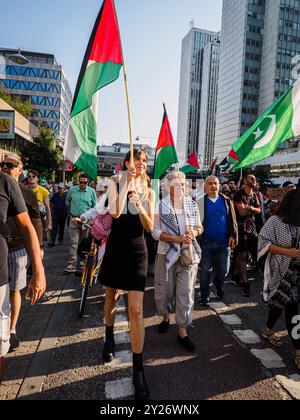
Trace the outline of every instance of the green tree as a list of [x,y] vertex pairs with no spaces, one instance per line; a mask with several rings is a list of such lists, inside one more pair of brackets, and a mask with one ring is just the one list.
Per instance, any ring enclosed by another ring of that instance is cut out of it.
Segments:
[[32,111],[32,104],[29,102],[23,102],[16,98],[14,98],[1,88],[0,89],[0,98],[2,99],[18,112],[26,118],[28,118],[30,115]]
[[21,155],[26,169],[34,169],[38,171],[41,175],[48,179],[53,179],[55,176],[55,174],[59,169],[60,164],[62,159],[60,149],[56,145],[56,141],[55,137],[53,133],[50,129],[44,128],[40,128],[39,134],[33,139],[33,143],[27,143],[25,146],[21,147]]

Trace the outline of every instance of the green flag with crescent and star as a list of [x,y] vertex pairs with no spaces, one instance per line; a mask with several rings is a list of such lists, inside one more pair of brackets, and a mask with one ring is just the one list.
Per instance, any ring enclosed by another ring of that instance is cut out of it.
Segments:
[[249,130],[234,144],[229,156],[235,163],[232,170],[240,169],[270,157],[275,151],[281,143],[300,135],[300,78],[290,89],[269,108],[265,111]]

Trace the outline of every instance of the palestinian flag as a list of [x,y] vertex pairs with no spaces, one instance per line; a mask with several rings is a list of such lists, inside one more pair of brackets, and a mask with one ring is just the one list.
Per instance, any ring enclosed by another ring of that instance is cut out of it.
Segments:
[[222,162],[219,166],[221,170],[221,175],[228,175],[229,173],[235,165],[237,165],[239,161],[239,159],[237,155],[234,151],[233,149],[232,149],[229,154]]
[[116,12],[114,4],[114,0],[104,0],[102,7],[96,21],[87,49],[77,84],[71,114],[64,152],[65,157],[73,163],[93,179],[97,180],[97,170],[98,166],[97,157],[97,117],[96,113],[97,97],[99,90],[118,79],[121,68],[123,64],[123,56]]
[[214,175],[215,170],[218,159],[218,156],[213,162],[208,170],[205,175],[205,178],[210,177],[208,176]]
[[164,173],[174,164],[179,163],[174,140],[171,129],[165,106],[164,107],[164,113],[163,122],[159,137],[156,153],[155,170],[154,179],[159,180]]
[[185,174],[187,174],[200,170],[200,166],[199,165],[197,156],[196,152],[193,152],[190,157],[189,156],[187,163],[179,170]]
[[249,130],[233,145],[232,156],[236,161],[233,170],[240,169],[270,157],[274,153],[281,143],[296,137],[300,135],[300,78],[290,89],[269,108],[265,111]]

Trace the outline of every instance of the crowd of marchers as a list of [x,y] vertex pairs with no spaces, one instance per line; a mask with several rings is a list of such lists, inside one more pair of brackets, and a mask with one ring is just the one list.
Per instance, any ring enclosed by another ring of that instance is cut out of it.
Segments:
[[249,299],[252,293],[248,277],[249,267],[262,269],[264,273],[263,299],[268,308],[266,323],[262,327],[262,337],[275,347],[281,347],[283,343],[273,330],[281,314],[285,311],[286,327],[295,351],[295,366],[300,372],[300,340],[293,334],[295,317],[299,314],[300,284],[300,186],[290,185],[278,201],[271,198],[271,189],[262,190],[256,177],[251,174],[244,176],[238,184],[232,181],[221,185],[218,177],[210,176],[199,185],[190,186],[184,174],[174,169],[168,173],[158,191],[153,188],[147,173],[148,155],[144,149],[135,149],[133,161],[129,153],[125,158],[121,173],[111,179],[92,184],[85,174],[81,174],[78,181],[71,186],[62,184],[43,187],[39,185],[39,174],[33,169],[19,182],[23,172],[22,160],[16,155],[8,154],[1,163],[0,188],[1,211],[0,226],[1,265],[0,270],[0,355],[2,375],[4,357],[8,351],[13,351],[20,345],[16,331],[21,305],[21,292],[27,285],[28,268],[33,275],[27,290],[34,304],[45,291],[46,281],[42,262],[46,237],[49,247],[63,244],[66,224],[69,232],[69,256],[65,274],[79,273],[85,263],[77,256],[78,245],[92,232],[82,226],[102,223],[104,215],[111,220],[105,243],[105,250],[99,273],[99,281],[105,288],[105,307],[106,336],[103,351],[103,363],[111,363],[115,357],[114,327],[117,301],[120,291],[128,291],[128,310],[130,321],[133,362],[133,382],[136,400],[146,400],[150,395],[143,362],[145,332],[143,316],[143,304],[146,281],[153,261],[154,271],[155,306],[160,318],[157,334],[167,334],[170,323],[170,314],[175,312],[178,329],[177,341],[184,351],[197,352],[190,331],[193,321],[196,282],[200,283],[199,299],[202,306],[209,306],[212,286],[217,300],[225,300],[224,280],[230,276],[235,285],[241,288],[242,297]]

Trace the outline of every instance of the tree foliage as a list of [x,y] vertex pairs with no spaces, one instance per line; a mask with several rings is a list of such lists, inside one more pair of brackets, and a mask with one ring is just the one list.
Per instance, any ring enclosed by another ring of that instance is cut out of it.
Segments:
[[21,147],[21,155],[26,169],[34,169],[38,171],[41,175],[48,179],[52,179],[59,168],[61,160],[61,152],[56,145],[55,137],[53,133],[50,129],[44,128],[40,128],[39,134],[33,139],[33,143],[27,143],[25,146]]
[[14,98],[1,88],[0,89],[0,98],[3,100],[18,112],[26,118],[28,118],[30,115],[32,111],[32,104],[29,102],[23,102],[16,98]]

